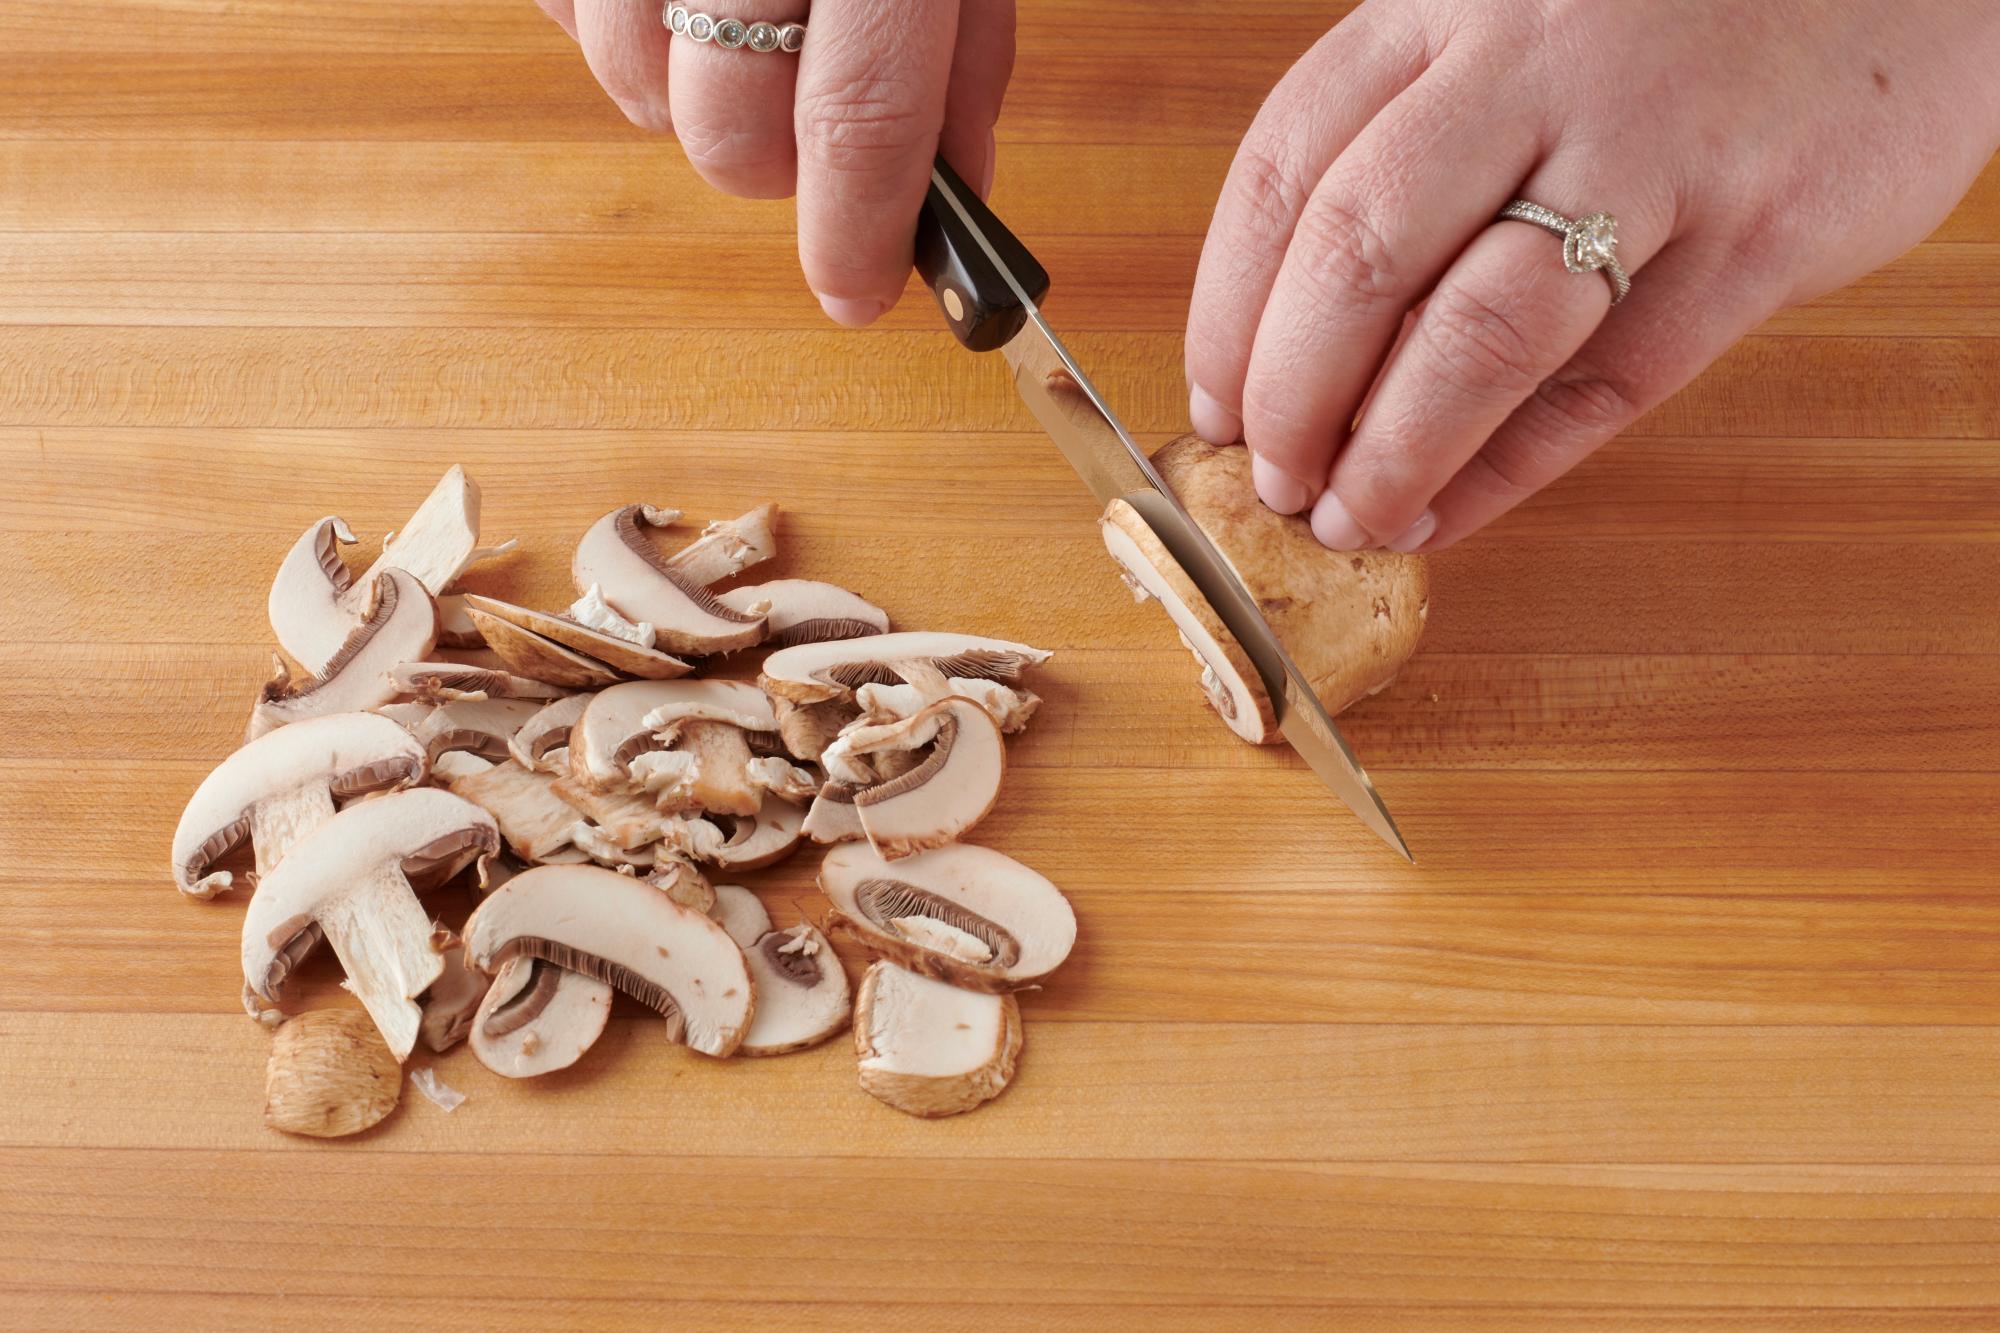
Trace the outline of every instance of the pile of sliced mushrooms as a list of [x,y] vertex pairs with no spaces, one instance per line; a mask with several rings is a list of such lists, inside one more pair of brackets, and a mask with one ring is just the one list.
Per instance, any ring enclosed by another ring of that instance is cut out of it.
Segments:
[[[480,490],[456,467],[357,579],[340,552],[355,536],[337,516],[312,524],[283,559],[269,594],[269,623],[286,657],[252,709],[245,744],[199,784],[174,836],[173,875],[181,893],[203,901],[249,886],[241,933],[244,1006],[276,1032],[267,1072],[267,1122],[288,1132],[329,1137],[368,1129],[398,1105],[403,1067],[419,1044],[440,1055],[462,1042],[493,1073],[527,1079],[572,1066],[602,1034],[617,990],[661,1014],[673,1039],[708,1057],[777,1055],[817,1045],[852,1026],[862,1089],[918,1117],[964,1112],[999,1094],[1012,1078],[1023,1039],[1014,992],[1039,983],[1066,959],[1076,935],[1074,911],[1050,880],[998,851],[961,841],[995,805],[1005,764],[1004,737],[1025,727],[1040,701],[1017,682],[1049,652],[970,634],[893,632],[882,608],[831,584],[795,579],[718,588],[776,553],[774,505],[710,526],[669,553],[654,535],[680,526],[680,513],[633,503],[605,515],[582,535],[571,564],[578,600],[559,610],[532,609],[461,589],[466,569],[513,548],[479,546]],[[853,994],[841,961],[814,923],[775,930],[757,894],[731,880],[779,862],[809,843],[828,845],[819,874],[827,924],[876,957]],[[363,1008],[285,1013],[288,979],[324,941]],[[479,900],[463,923],[439,921],[434,889],[475,879]],[[448,1111],[463,1099],[427,1067],[410,1081]]]

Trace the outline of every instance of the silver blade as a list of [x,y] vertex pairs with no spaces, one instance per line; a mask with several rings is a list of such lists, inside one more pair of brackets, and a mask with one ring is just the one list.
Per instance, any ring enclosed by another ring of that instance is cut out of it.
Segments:
[[1039,312],[1036,301],[1025,291],[946,180],[934,171],[933,182],[1028,313],[1029,323],[1003,348],[1021,397],[1102,505],[1118,497],[1133,505],[1255,664],[1288,743],[1361,821],[1407,860],[1414,858],[1368,775],[1227,560],[1191,518]]

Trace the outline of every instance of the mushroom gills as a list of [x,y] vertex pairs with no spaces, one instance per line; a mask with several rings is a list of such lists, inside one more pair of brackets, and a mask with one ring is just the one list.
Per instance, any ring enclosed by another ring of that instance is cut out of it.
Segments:
[[856,999],[854,1028],[860,1086],[872,1096],[905,1113],[926,1119],[969,1111],[1004,1092],[1015,1072],[1023,1039],[1018,1007],[1012,995],[984,994],[963,990],[886,962],[876,962],[865,974]]
[[756,1010],[738,1053],[755,1056],[783,1054],[816,1045],[842,1030],[850,1016],[850,992],[844,968],[826,940],[811,924],[802,923],[786,930],[767,932],[744,951],[757,996]]
[[431,1051],[442,1054],[466,1039],[475,1015],[489,988],[488,978],[465,967],[460,949],[448,948],[441,951],[443,970],[421,998],[422,1016],[419,1029],[422,1042]]
[[910,667],[919,665],[948,677],[1012,681],[1026,668],[1046,661],[1051,655],[1047,651],[1007,641],[953,633],[904,631],[849,640],[802,645],[777,651],[764,660],[760,682],[770,695],[801,704],[848,698],[863,684],[894,684],[905,681]]
[[550,701],[562,698],[569,692],[561,687],[489,667],[441,661],[404,662],[390,670],[389,677],[397,692],[430,702],[446,702],[459,699],[511,698]]
[[[977,703],[958,697],[948,697],[905,720],[874,729],[884,734],[866,743],[890,751],[911,748],[910,743],[929,734],[930,753],[908,770],[855,793],[855,809],[865,835],[879,854],[890,860],[946,845],[977,825],[995,805],[1004,771],[1004,742],[997,724]],[[832,749],[827,764],[833,770]]]
[[1005,969],[1019,960],[1019,944],[1007,930],[958,903],[897,879],[880,878],[863,881],[855,894],[856,905],[869,919],[922,948],[969,962],[991,964]]

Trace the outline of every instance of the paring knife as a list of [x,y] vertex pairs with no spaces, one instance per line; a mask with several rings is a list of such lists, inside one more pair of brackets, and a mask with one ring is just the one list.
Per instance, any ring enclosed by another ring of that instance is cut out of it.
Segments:
[[1333,792],[1373,831],[1406,859],[1414,858],[1367,774],[1228,562],[1188,514],[1042,316],[1038,306],[1049,288],[1049,274],[940,156],[918,226],[914,260],[958,341],[973,351],[1000,350],[1010,366],[1019,394],[1102,505],[1121,497],[1138,512],[1251,658],[1273,703],[1283,736]]

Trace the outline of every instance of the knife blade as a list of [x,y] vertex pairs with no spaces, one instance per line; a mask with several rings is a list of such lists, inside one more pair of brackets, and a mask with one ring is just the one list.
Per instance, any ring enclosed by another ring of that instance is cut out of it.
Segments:
[[1039,304],[1050,283],[1045,269],[939,157],[918,232],[916,261],[959,341],[976,350],[1002,349],[1022,399],[1101,504],[1122,498],[1137,511],[1250,657],[1272,701],[1282,734],[1326,785],[1367,827],[1408,861],[1414,858],[1374,784],[1229,562],[1194,521],[1041,314]]

